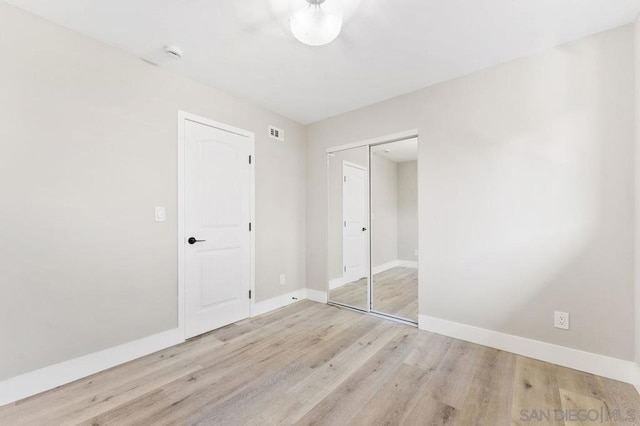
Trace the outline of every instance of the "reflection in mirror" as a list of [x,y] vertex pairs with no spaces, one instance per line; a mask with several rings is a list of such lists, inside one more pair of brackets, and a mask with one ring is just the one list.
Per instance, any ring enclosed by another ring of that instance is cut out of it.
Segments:
[[371,202],[372,274],[373,278],[372,293],[372,310],[378,312],[417,322],[418,318],[418,226],[417,155],[418,139],[413,139],[373,146],[371,150]]
[[361,147],[327,154],[328,198],[328,251],[329,301],[368,311],[369,290],[368,281],[369,272],[368,205],[369,201],[368,164],[368,147]]

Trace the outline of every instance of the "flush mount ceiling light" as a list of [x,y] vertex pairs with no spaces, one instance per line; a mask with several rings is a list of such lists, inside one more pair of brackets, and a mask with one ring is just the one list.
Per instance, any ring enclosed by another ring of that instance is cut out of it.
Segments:
[[313,46],[318,46],[327,44],[334,40],[340,33],[342,26],[342,12],[337,0],[293,0],[293,11],[290,21],[291,30],[296,39],[305,44]]

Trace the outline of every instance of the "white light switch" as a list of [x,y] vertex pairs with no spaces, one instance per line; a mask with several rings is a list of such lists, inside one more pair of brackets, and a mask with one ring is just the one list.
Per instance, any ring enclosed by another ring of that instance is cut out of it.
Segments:
[[156,206],[155,209],[155,221],[158,222],[162,222],[166,220],[166,214],[165,207],[160,206]]

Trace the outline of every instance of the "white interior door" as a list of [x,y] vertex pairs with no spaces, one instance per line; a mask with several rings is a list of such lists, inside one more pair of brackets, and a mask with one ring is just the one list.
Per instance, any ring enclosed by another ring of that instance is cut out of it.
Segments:
[[348,282],[355,281],[368,276],[367,236],[368,220],[367,222],[368,202],[367,170],[354,164],[343,162],[343,269],[344,277]]
[[251,167],[249,159],[251,152],[250,138],[186,119],[184,126],[185,172],[185,209],[184,213],[185,247],[184,261],[185,279],[185,336],[189,338],[220,327],[250,316],[251,256],[251,238],[249,226],[251,218]]

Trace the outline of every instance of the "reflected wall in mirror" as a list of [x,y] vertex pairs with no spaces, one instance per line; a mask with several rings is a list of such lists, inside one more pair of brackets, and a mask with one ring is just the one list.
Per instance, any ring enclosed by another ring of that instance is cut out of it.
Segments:
[[418,139],[415,138],[396,142],[372,146],[370,163],[371,177],[371,227],[372,249],[372,307],[373,311],[416,322],[418,318],[418,213],[417,168]]
[[369,235],[368,230],[369,204],[368,147],[360,147],[327,154],[328,198],[328,253],[329,301],[368,311],[369,291]]

